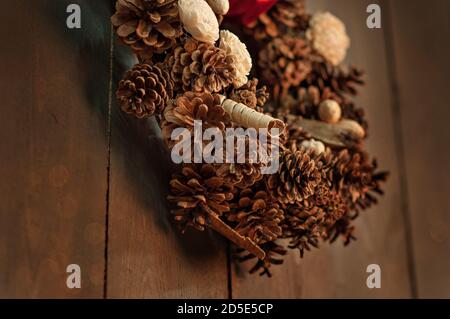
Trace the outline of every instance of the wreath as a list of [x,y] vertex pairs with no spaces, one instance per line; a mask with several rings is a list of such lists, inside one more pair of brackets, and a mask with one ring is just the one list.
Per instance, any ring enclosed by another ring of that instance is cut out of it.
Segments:
[[[199,230],[213,229],[235,244],[239,261],[256,260],[251,271],[270,276],[271,265],[281,264],[288,249],[297,249],[303,258],[304,251],[342,237],[345,246],[355,239],[353,221],[361,211],[376,203],[388,173],[377,171],[377,163],[363,148],[369,126],[362,110],[351,101],[363,82],[363,71],[343,65],[350,42],[344,23],[329,12],[307,13],[302,0],[116,0],[116,11],[111,20],[118,37],[133,50],[139,61],[118,84],[117,96],[122,110],[139,118],[156,117],[167,149],[178,161],[170,182],[170,194],[167,199],[172,207],[172,215],[182,231],[191,226]],[[228,132],[244,131],[236,145],[227,145]],[[208,153],[213,160],[191,158],[200,150],[200,154]],[[257,130],[269,132],[262,140],[260,135],[245,134]],[[275,172],[263,172],[277,162]],[[195,138],[206,134],[211,136],[209,140]]]

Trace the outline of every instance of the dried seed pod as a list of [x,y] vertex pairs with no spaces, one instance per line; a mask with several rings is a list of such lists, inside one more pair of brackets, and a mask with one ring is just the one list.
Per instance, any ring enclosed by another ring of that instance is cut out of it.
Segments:
[[319,118],[323,121],[331,124],[336,123],[340,120],[341,116],[341,107],[336,101],[328,99],[329,100],[324,100],[319,106],[318,112]]

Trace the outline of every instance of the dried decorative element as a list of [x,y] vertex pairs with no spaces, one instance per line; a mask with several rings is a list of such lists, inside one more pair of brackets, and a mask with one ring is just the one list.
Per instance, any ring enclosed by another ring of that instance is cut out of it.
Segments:
[[310,140],[305,140],[300,144],[301,146],[302,147],[308,150],[310,149],[314,151],[316,154],[320,154],[325,152],[325,146],[322,142],[312,139]]
[[278,119],[276,119],[269,115],[261,113],[243,104],[237,102],[230,99],[226,99],[225,95],[221,97],[223,109],[231,116],[232,121],[236,123],[245,128],[266,129],[270,130],[273,129],[278,129],[279,133],[278,136],[282,134],[285,128],[285,123]]
[[177,47],[172,55],[169,57],[168,62],[171,68],[171,75],[177,85],[186,91],[190,90],[200,92],[219,92],[226,88],[237,79],[236,61],[236,57],[227,53],[223,50],[212,45],[198,42],[192,39],[187,39],[182,47]]
[[252,65],[252,60],[245,44],[242,43],[238,37],[229,31],[223,29],[220,33],[220,48],[226,51],[230,55],[234,55],[236,58],[236,63],[235,65],[237,73],[236,75],[236,79],[233,84],[238,88],[246,84],[248,80],[247,77],[249,75]]
[[244,85],[239,88],[234,88],[231,92],[229,96],[230,99],[243,104],[258,111],[258,112],[262,112],[265,104],[269,98],[269,94],[265,85],[258,89],[258,79],[253,78]]
[[314,49],[332,64],[336,66],[342,62],[345,58],[350,44],[350,39],[347,34],[345,26],[343,22],[329,12],[320,12],[313,15],[309,23],[310,27],[306,33],[307,38],[311,42]]
[[320,105],[319,104],[318,114],[320,119],[325,122],[332,124],[336,123],[340,120],[341,116],[341,109],[339,105],[336,101],[328,99],[323,101],[322,101]]
[[278,174],[271,175],[268,179],[267,184],[273,195],[281,204],[294,204],[299,203],[310,196],[314,194],[315,189],[322,179],[322,171],[323,163],[320,155],[318,155],[312,150],[301,149],[294,153],[288,150],[283,153],[280,157],[280,164]]
[[[261,247],[265,253],[266,258],[257,260],[256,264],[250,269],[250,273],[252,274],[260,270],[260,276],[266,275],[269,277],[273,276],[270,271],[271,265],[280,265],[284,262],[282,258],[287,252],[285,248],[275,242],[268,242],[261,245]],[[240,263],[245,261],[254,259],[256,257],[252,254],[245,254],[239,258]],[[242,253],[242,250],[238,251]]]
[[260,15],[257,20],[248,25],[249,31],[255,38],[256,40],[260,40],[269,38],[273,38],[284,35],[288,33],[295,34],[299,34],[307,29],[310,17],[309,15],[305,13],[304,0],[279,0],[269,11]]
[[262,78],[265,84],[274,85],[273,94],[276,101],[281,97],[286,96],[290,87],[297,86],[304,80],[311,70],[311,64],[308,58],[310,53],[310,49],[306,42],[300,38],[288,36],[283,36],[272,40],[260,51],[258,64],[261,71]]
[[[227,216],[227,220],[236,226],[232,227],[240,234],[249,238],[259,245],[275,240],[282,235],[281,223],[284,218],[284,214],[279,205],[273,201],[265,191],[254,192],[252,189],[248,188],[241,191],[238,196],[238,203],[231,205],[232,211]],[[258,188],[254,186],[253,188]]]
[[217,176],[214,167],[210,164],[183,164],[181,174],[174,175],[170,183],[171,193],[168,197],[169,202],[175,204],[177,208],[172,211],[177,222],[183,231],[189,226],[195,227],[197,229],[204,230],[207,223],[208,215],[213,214],[220,216],[224,213],[230,211],[229,201],[233,198],[232,187],[224,183],[223,179]]
[[228,13],[230,6],[229,1],[227,0],[206,0],[209,5],[214,12],[219,15],[225,15]]
[[219,95],[215,94],[205,93],[187,92],[177,98],[175,102],[167,107],[164,112],[164,117],[161,125],[164,139],[165,139],[171,149],[173,142],[170,138],[173,130],[178,127],[187,128],[193,131],[195,119],[201,121],[203,129],[213,128],[217,128],[222,131],[231,124],[231,120],[221,105],[221,99]]
[[355,147],[361,143],[365,136],[365,130],[355,121],[346,119],[334,124],[330,124],[319,121],[304,119],[299,117],[292,122],[291,124],[300,126],[304,132],[306,132],[309,136],[322,142],[332,147],[342,148],[343,147]]
[[180,18],[183,24],[184,29],[190,33],[196,40],[213,44],[219,37],[219,24],[214,12],[205,0],[178,0],[178,3]]
[[132,114],[139,118],[151,116],[155,114],[159,114],[163,111],[169,100],[173,95],[173,83],[168,72],[160,64],[152,65],[143,63],[136,65],[126,73],[124,79],[120,81],[118,89],[116,93],[118,99],[121,105],[122,110],[127,113]]
[[366,209],[377,202],[376,197],[371,193],[381,194],[383,193],[380,186],[381,182],[386,180],[388,174],[385,172],[376,172],[377,168],[377,161],[370,161],[368,154],[364,151],[356,150],[351,151],[346,148],[338,153],[330,164],[333,172],[332,177],[332,181],[335,189],[340,192],[342,196],[346,199],[351,210]]
[[112,23],[116,28],[117,34],[125,44],[129,45],[137,52],[147,49],[158,53],[162,53],[176,44],[176,39],[182,35],[182,31],[177,4],[177,0],[157,0],[153,1],[139,0],[117,0],[116,5],[116,12],[111,19]]

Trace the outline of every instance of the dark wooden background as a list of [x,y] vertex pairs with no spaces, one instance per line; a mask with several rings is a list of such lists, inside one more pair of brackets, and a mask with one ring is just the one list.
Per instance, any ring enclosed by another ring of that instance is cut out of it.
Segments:
[[[190,232],[182,237],[169,221],[164,198],[167,190],[169,160],[163,151],[157,127],[153,121],[141,122],[129,119],[118,111],[113,92],[122,72],[133,63],[127,51],[115,42],[109,24],[111,1],[54,1],[46,0],[34,1],[8,1],[8,9],[0,11],[2,48],[0,52],[1,69],[0,78],[1,109],[0,124],[0,297],[70,297],[93,298],[150,297],[289,298],[344,297],[371,298],[450,297],[450,129],[450,93],[448,77],[450,73],[450,2],[446,0],[400,0],[382,1],[350,0],[310,0],[310,10],[329,10],[345,21],[353,44],[347,61],[367,69],[367,86],[357,101],[366,108],[371,127],[367,147],[392,174],[381,203],[357,220],[357,241],[345,249],[340,243],[307,253],[303,261],[292,251],[284,266],[276,269],[272,279],[247,275],[249,265],[237,266],[230,261],[225,241],[215,234]],[[72,2],[80,3],[82,10],[82,30],[70,30],[65,27],[65,7]],[[381,30],[369,30],[365,25],[367,4],[377,2],[382,6],[383,25]],[[382,271],[382,288],[370,290],[366,286],[366,266],[373,263],[380,264]],[[82,273],[82,289],[66,288],[66,266],[79,263]]]

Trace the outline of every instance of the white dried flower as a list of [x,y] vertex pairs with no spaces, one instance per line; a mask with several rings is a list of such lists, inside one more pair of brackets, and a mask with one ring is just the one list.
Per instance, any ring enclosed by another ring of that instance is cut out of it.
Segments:
[[338,122],[340,120],[341,116],[341,107],[336,101],[328,99],[329,100],[325,100],[319,105],[318,114],[320,119],[325,122],[333,124]]
[[247,76],[249,75],[252,65],[252,60],[250,55],[245,44],[241,42],[237,36],[231,32],[223,29],[220,33],[220,48],[224,50],[229,54],[236,56],[236,62],[237,78],[234,82],[233,85],[238,88],[247,83],[248,79]]
[[203,0],[179,0],[178,3],[179,12],[181,21],[185,30],[191,34],[195,39],[202,42],[213,43],[219,38],[219,25],[215,15],[208,3]]
[[325,152],[325,146],[321,141],[317,141],[313,139],[309,140],[304,140],[301,144],[301,146],[308,150],[309,149],[313,149],[316,154],[320,154]]
[[215,13],[221,15],[225,15],[228,13],[229,9],[229,1],[227,0],[206,0],[207,2]]
[[337,65],[341,63],[345,59],[347,51],[350,46],[350,39],[346,32],[346,28],[343,22],[329,12],[318,12],[312,16],[309,29],[307,31],[306,35],[308,39],[312,44],[313,48],[332,64]]

